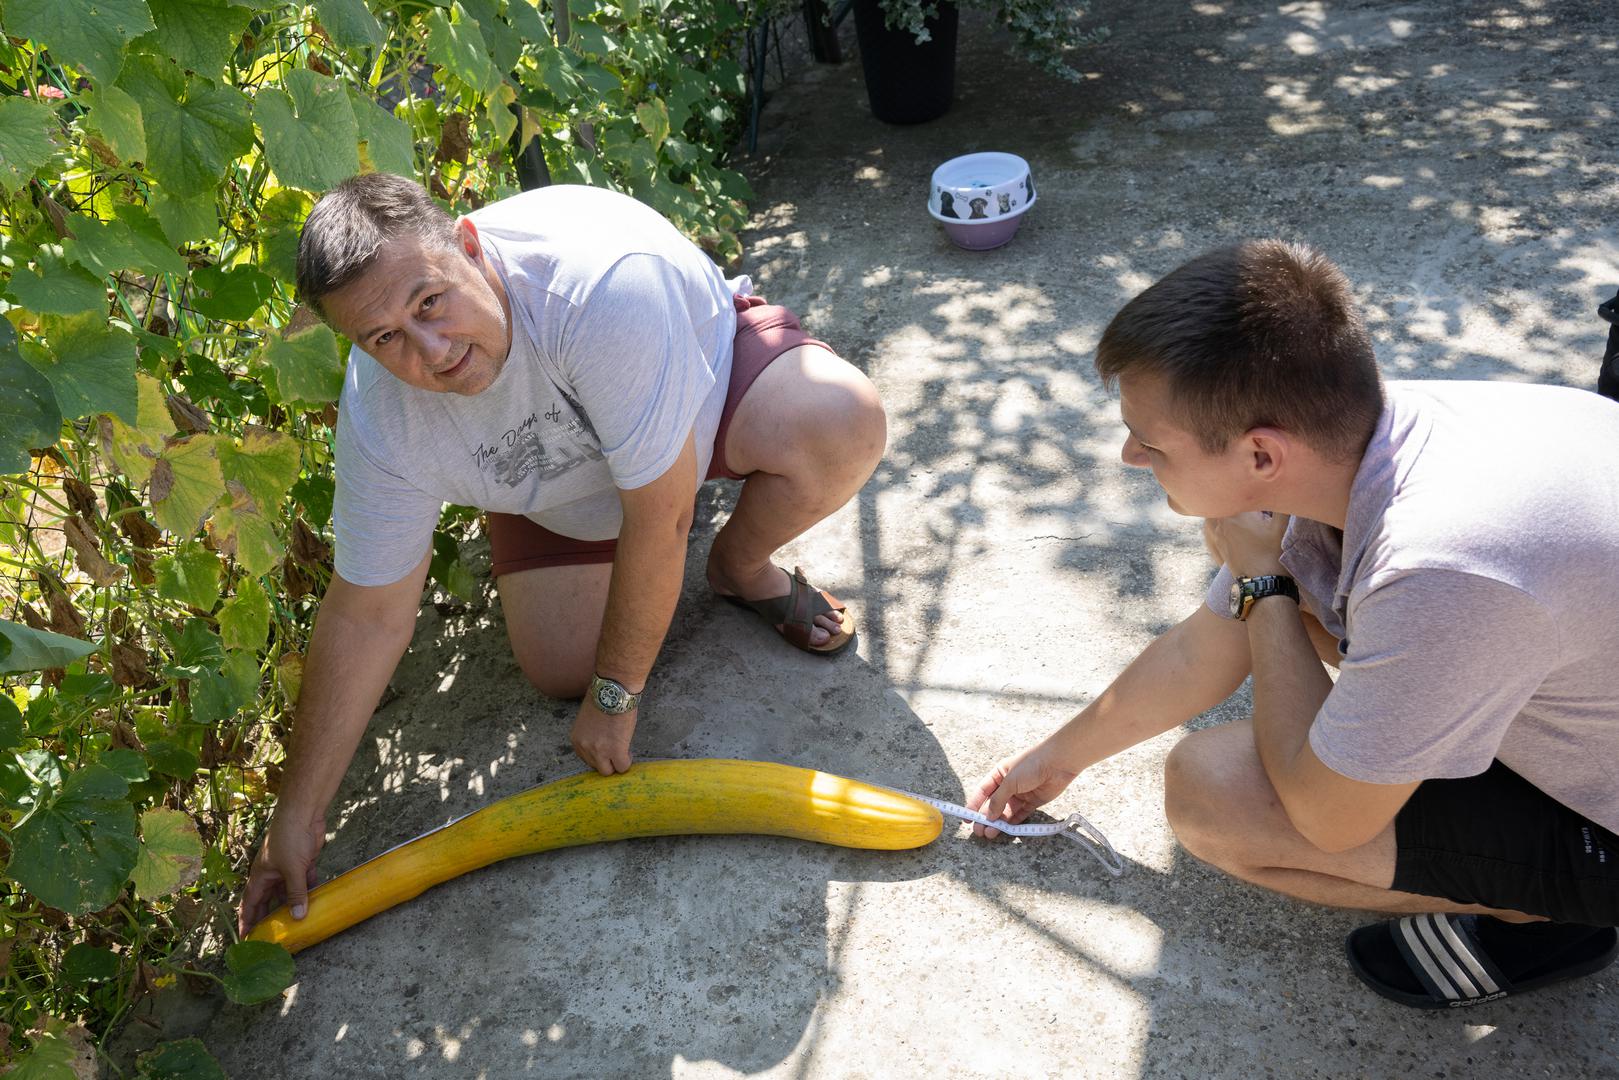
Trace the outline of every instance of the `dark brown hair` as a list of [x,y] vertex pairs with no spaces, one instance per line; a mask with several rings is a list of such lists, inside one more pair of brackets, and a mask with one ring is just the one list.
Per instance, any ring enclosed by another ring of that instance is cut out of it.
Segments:
[[354,281],[366,271],[385,244],[403,235],[415,235],[425,245],[456,243],[455,222],[418,183],[395,175],[380,172],[351,177],[322,197],[310,213],[301,230],[296,267],[298,297],[324,316],[321,299]]
[[1294,433],[1332,460],[1345,460],[1362,454],[1383,408],[1382,386],[1371,343],[1343,272],[1309,246],[1263,239],[1211,251],[1189,261],[1128,302],[1107,326],[1097,347],[1096,369],[1110,389],[1124,373],[1149,373],[1166,378],[1178,425],[1195,436],[1205,452],[1216,453],[1252,427],[1272,426]]

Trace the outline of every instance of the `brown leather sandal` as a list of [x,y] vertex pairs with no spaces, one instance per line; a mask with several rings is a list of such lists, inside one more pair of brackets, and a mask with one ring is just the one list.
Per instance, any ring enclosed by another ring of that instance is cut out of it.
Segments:
[[[801,568],[796,566],[790,577],[790,591],[787,595],[750,602],[732,594],[722,597],[729,602],[750,609],[764,618],[772,628],[780,627],[779,633],[791,644],[802,651],[818,654],[831,654],[843,650],[855,636],[854,620],[846,605],[833,595],[809,584]],[[810,637],[816,616],[834,611],[840,614],[842,630],[820,646],[811,645]]]

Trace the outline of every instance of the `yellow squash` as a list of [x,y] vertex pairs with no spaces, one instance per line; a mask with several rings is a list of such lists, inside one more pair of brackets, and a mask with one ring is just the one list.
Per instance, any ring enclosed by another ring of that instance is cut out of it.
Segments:
[[848,847],[895,850],[926,846],[942,832],[942,817],[935,807],[888,789],[813,770],[766,762],[710,759],[654,761],[636,765],[629,773],[606,777],[593,773],[575,775],[511,796],[395,848],[317,887],[310,894],[307,918],[294,920],[284,905],[255,926],[248,939],[277,942],[295,953],[447,880],[504,859],[558,848],[638,837],[691,834],[758,834],[784,836]]

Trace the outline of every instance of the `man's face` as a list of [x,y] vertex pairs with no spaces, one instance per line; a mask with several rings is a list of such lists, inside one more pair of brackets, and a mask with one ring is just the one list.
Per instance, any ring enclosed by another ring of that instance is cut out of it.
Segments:
[[483,253],[475,227],[465,220],[458,223],[456,246],[426,245],[409,234],[392,240],[379,253],[373,265],[356,280],[324,297],[321,303],[333,325],[401,381],[423,390],[475,395],[490,387],[502,369],[510,348],[510,311],[503,289]]
[[1169,508],[1180,515],[1203,518],[1221,518],[1256,508],[1251,482],[1251,455],[1240,437],[1225,450],[1212,454],[1203,450],[1194,436],[1178,426],[1172,418],[1168,385],[1162,377],[1149,374],[1123,374],[1119,380],[1121,418],[1129,430],[1120,455],[1126,465],[1150,468],[1163,491]]

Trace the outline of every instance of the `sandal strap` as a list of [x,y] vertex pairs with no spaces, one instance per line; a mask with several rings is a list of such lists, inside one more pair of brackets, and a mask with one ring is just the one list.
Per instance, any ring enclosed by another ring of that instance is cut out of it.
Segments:
[[1481,949],[1469,923],[1462,917],[1436,913],[1402,917],[1391,926],[1397,948],[1414,974],[1434,1000],[1449,1005],[1460,1005],[1509,991],[1513,988]]
[[790,589],[786,605],[787,617],[781,620],[783,637],[800,649],[811,649],[811,635],[815,616],[835,611],[842,613],[847,607],[831,594],[810,585],[801,567],[795,566],[790,578]]

